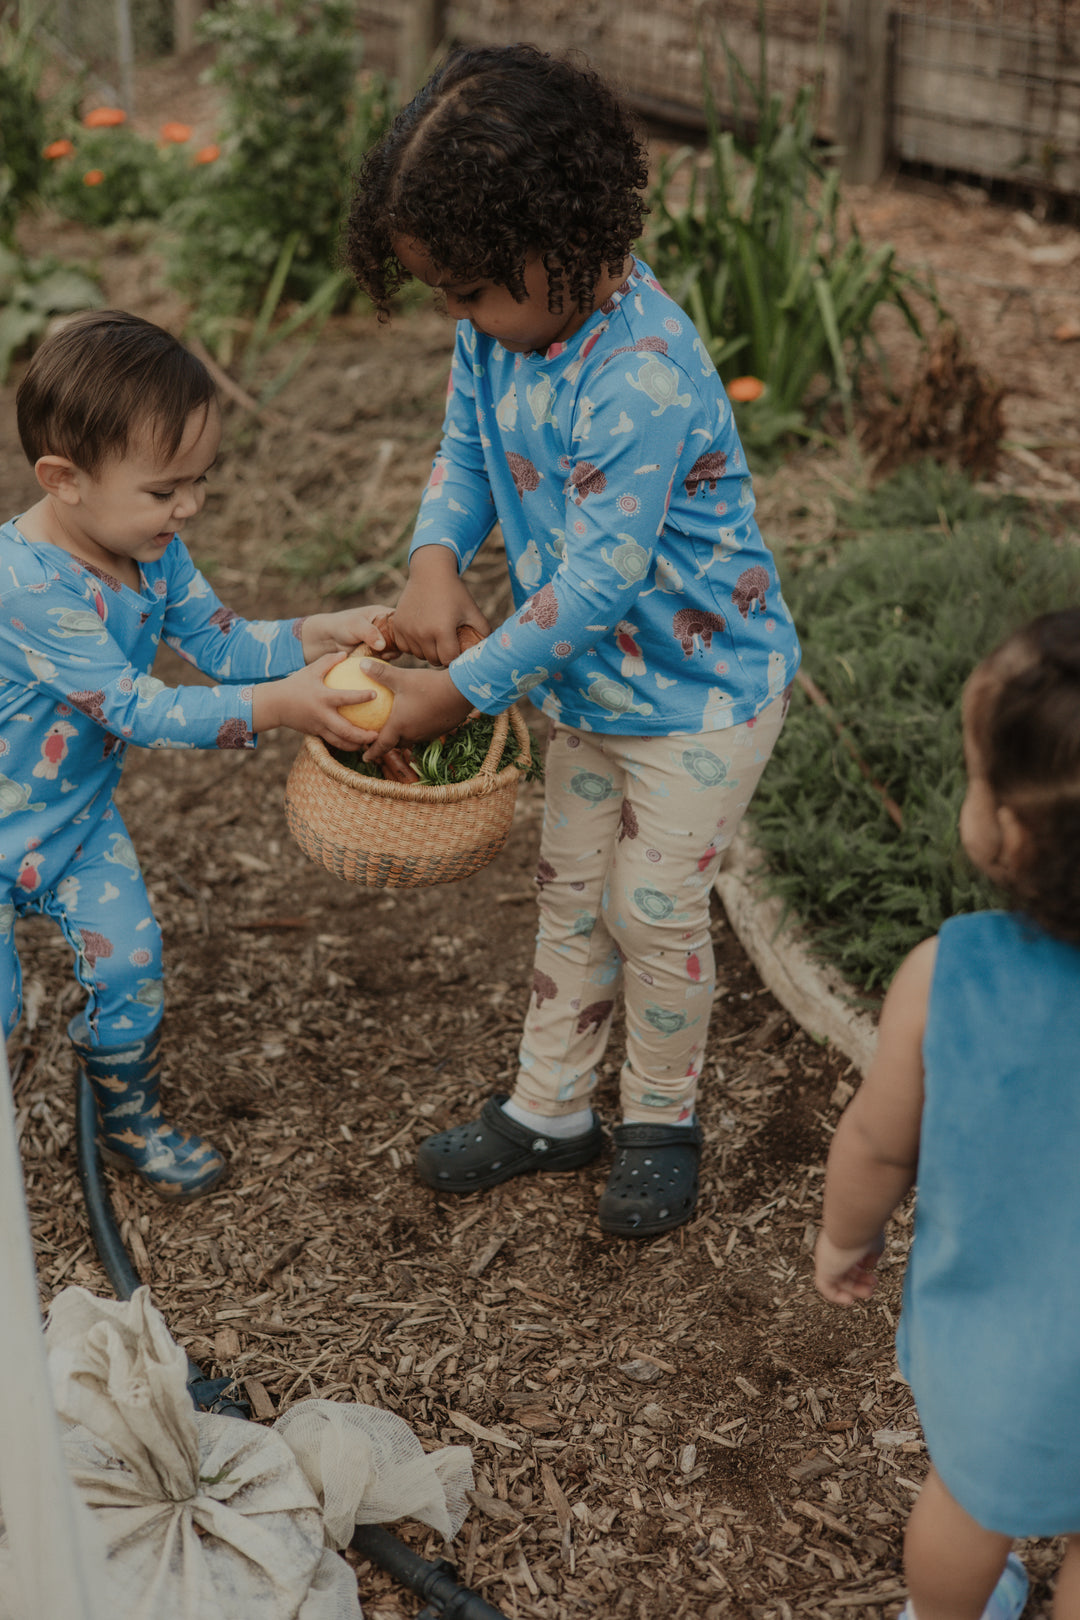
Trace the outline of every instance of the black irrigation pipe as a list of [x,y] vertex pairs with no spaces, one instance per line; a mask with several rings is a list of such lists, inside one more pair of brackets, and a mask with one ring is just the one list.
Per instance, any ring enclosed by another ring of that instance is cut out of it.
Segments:
[[[380,1524],[357,1525],[350,1545],[426,1601],[414,1620],[506,1620],[505,1616],[478,1594],[458,1582],[456,1568],[446,1560],[432,1561],[422,1558]],[[98,1149],[96,1101],[88,1081],[79,1073],[76,1112],[76,1148],[78,1176],[86,1205],[92,1240],[116,1297],[127,1301],[142,1284],[121,1237],[112,1205],[101,1175],[101,1161]],[[231,1379],[210,1379],[189,1356],[187,1386],[196,1408],[245,1419],[250,1418],[250,1407],[228,1393],[236,1387]]]

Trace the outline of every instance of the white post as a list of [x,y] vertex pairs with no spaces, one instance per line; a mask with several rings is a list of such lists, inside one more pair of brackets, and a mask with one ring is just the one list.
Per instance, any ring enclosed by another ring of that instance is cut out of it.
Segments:
[[123,107],[130,117],[135,111],[134,64],[134,36],[130,0],[115,0],[115,5],[118,63]]
[[0,1032],[0,1301],[0,1435],[0,1501],[19,1613],[41,1620],[103,1620],[104,1549],[95,1537],[89,1511],[77,1497],[67,1473],[48,1374],[5,1043]]

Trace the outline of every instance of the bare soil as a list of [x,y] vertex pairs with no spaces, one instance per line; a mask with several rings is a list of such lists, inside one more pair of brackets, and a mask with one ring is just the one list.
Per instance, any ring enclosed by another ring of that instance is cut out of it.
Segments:
[[[901,1530],[926,1464],[918,1420],[891,1351],[909,1218],[894,1223],[876,1302],[848,1313],[826,1307],[813,1291],[810,1258],[828,1138],[856,1079],[844,1059],[806,1037],[761,986],[718,907],[713,925],[721,978],[701,1106],[707,1146],[697,1215],[677,1233],[637,1244],[603,1236],[595,1218],[610,1154],[579,1174],[526,1178],[469,1198],[438,1197],[413,1176],[415,1145],[510,1083],[529,982],[541,789],[524,789],[507,849],[478,876],[455,886],[393,893],[350,888],[308,861],[288,836],[281,800],[298,738],[276,733],[252,754],[135,754],[120,795],[166,937],[169,1107],[229,1151],[231,1180],[202,1204],[171,1208],[133,1181],[108,1180],[132,1255],[176,1337],[209,1374],[236,1376],[261,1420],[310,1395],[391,1405],[429,1445],[470,1443],[478,1476],[475,1506],[452,1551],[463,1578],[511,1617],[626,1616],[636,1620],[791,1620],[791,1616],[894,1615],[902,1599]],[[437,441],[451,332],[433,313],[416,309],[385,328],[357,313],[335,321],[290,386],[261,415],[227,397],[224,453],[191,546],[225,600],[242,612],[281,616],[371,598],[351,574],[358,559],[396,556]],[[1080,490],[1078,346],[1059,334],[1080,320],[1080,235],[962,193],[892,184],[853,197],[867,238],[893,241],[906,261],[934,264],[976,358],[1006,385],[1007,448],[996,480],[1034,493],[1064,534]],[[79,1000],[63,940],[45,921],[18,925],[27,987],[25,1019],[12,1044],[27,1191],[43,1299],[70,1283],[110,1292],[89,1237],[73,1163],[73,1065],[63,1028]],[[837,531],[836,500],[862,473],[851,453],[814,453],[761,480],[762,526],[787,544],[827,544]],[[99,261],[111,299],[180,329],[184,311],[163,287],[149,234],[89,238],[50,220],[30,225],[27,243]],[[0,395],[0,508],[13,514],[34,495],[13,431],[14,377]],[[418,1603],[375,1568],[359,1567],[360,1594],[371,1620],[414,1615]],[[1044,1614],[1057,1548],[1026,1549],[1034,1587],[1027,1618]],[[477,591],[493,614],[508,600],[497,549],[477,570]],[[620,1047],[617,1030],[598,1106],[612,1122]],[[414,1525],[400,1532],[430,1557],[444,1550]],[[884,334],[901,370],[914,358],[897,333]],[[176,681],[192,674],[164,652],[159,674]],[[403,575],[390,569],[378,595],[391,601]]]

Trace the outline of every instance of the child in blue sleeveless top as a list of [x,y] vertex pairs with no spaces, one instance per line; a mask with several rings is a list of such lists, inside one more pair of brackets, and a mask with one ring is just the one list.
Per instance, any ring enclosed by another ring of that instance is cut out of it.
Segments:
[[883,1005],[875,1062],[836,1130],[829,1158],[815,1272],[821,1294],[842,1306],[871,1295],[883,1223],[917,1181],[916,1219],[897,1337],[898,1361],[915,1397],[932,1465],[906,1530],[907,1620],[1016,1620],[1025,1605],[1027,1578],[1010,1546],[1014,1537],[1068,1537],[1053,1607],[1056,1620],[1080,1618],[1080,1290],[1075,1283],[1080,1229],[1080,608],[1045,615],[1014,635],[976,669],[964,694],[964,740],[969,782],[959,824],[969,858],[1013,897],[1015,909],[954,917],[905,959]]
[[[800,650],[772,560],[755,522],[753,488],[723,385],[693,324],[631,250],[643,219],[647,153],[624,108],[596,75],[524,45],[454,52],[365,161],[351,211],[346,258],[383,315],[394,290],[411,276],[434,288],[458,324],[442,443],[424,493],[394,631],[399,646],[441,668],[392,672],[395,710],[368,759],[403,739],[431,736],[458,724],[474,708],[495,713],[527,694],[554,725],[546,769],[546,818],[539,866],[540,924],[533,987],[512,1097],[491,1097],[480,1118],[422,1144],[418,1173],[438,1190],[464,1194],[534,1169],[570,1170],[595,1158],[603,1141],[590,1101],[621,986],[628,1025],[614,1168],[598,1214],[605,1231],[640,1237],[683,1223],[694,1210],[701,1136],[694,1109],[715,985],[708,909],[714,876],[778,736]],[[490,629],[461,577],[497,521],[505,543],[515,610],[477,647],[458,657],[457,626]]]

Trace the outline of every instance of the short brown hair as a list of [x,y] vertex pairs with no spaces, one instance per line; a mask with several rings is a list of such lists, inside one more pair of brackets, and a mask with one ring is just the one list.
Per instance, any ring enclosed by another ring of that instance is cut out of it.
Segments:
[[972,716],[972,733],[995,801],[1012,809],[1030,836],[1029,856],[1010,884],[1015,903],[1051,934],[1080,945],[1080,607],[1043,614],[1004,641],[980,667],[985,676],[985,691]]
[[155,448],[167,459],[174,455],[182,440],[191,411],[209,407],[216,394],[214,382],[203,363],[166,330],[134,314],[112,309],[82,314],[72,319],[38,348],[16,393],[17,421],[21,443],[31,465],[44,455],[61,455],[92,476],[108,458],[124,456],[134,431],[148,426]]

